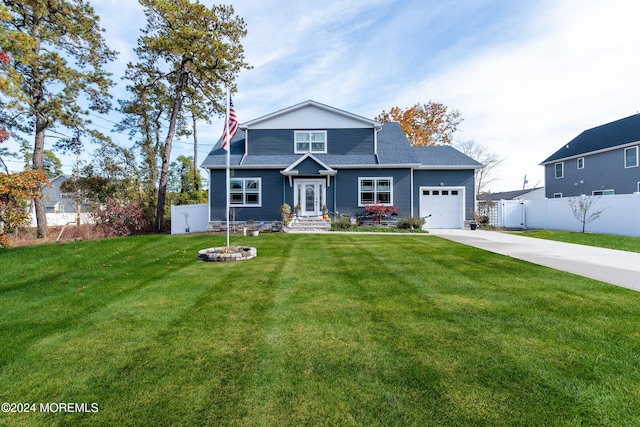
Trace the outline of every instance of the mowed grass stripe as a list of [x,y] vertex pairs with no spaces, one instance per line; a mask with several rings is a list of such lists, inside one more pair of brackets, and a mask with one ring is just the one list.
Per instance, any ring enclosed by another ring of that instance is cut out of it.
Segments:
[[[152,425],[632,425],[640,421],[639,300],[637,293],[456,244],[432,236],[308,235],[263,234],[257,239],[233,236],[232,242],[258,246],[258,258],[244,263],[216,264],[195,261],[196,250],[223,244],[224,238],[205,236],[149,236],[72,244],[4,252],[0,257],[0,267],[17,279],[15,254],[28,263],[30,255],[46,256],[49,271],[32,270],[30,279],[16,284],[0,283],[0,308],[11,310],[11,316],[0,314],[3,329],[15,327],[21,333],[0,335],[1,361],[0,389],[6,401],[97,401],[101,406],[98,414],[1,414],[0,422],[15,425]],[[82,290],[79,282],[91,278]]]

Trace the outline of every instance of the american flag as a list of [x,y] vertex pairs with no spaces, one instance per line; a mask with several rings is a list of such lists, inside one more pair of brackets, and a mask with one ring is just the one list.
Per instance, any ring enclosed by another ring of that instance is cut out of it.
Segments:
[[222,148],[228,151],[228,146],[235,135],[238,129],[239,124],[238,122],[236,113],[231,98],[230,99],[229,109],[228,116],[228,129],[225,121],[225,127],[223,137],[223,141]]

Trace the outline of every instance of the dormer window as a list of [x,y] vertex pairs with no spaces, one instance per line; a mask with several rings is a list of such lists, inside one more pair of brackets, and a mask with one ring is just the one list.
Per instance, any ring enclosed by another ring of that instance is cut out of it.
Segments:
[[295,131],[295,154],[304,153],[327,153],[327,131]]

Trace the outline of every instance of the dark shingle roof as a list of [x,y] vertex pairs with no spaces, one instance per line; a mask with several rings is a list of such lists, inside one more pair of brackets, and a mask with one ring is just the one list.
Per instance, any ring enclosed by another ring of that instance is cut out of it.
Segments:
[[450,146],[411,146],[408,141],[398,121],[397,122],[384,123],[383,127],[378,136],[378,150],[380,163],[385,164],[420,164],[425,167],[443,167],[447,166],[460,167],[481,167],[482,165],[468,156]]
[[573,157],[601,150],[607,149],[635,142],[640,141],[640,113],[632,116],[586,130],[579,135],[542,162],[542,164]]
[[483,193],[478,195],[478,200],[491,200],[495,201],[502,200],[512,200],[520,196],[521,196],[529,193],[537,189],[529,189],[509,191],[493,193]]
[[[372,155],[347,155],[313,154],[317,158],[330,167],[361,165],[395,165],[420,164],[424,167],[465,167],[474,168],[481,167],[481,164],[450,146],[415,147],[410,145],[398,122],[384,123],[378,134],[378,157]],[[300,158],[300,154],[274,155],[248,155],[243,159],[245,136],[245,130],[239,130],[231,142],[230,164],[237,167],[241,161],[243,166],[286,167],[293,163]],[[203,167],[219,167],[226,165],[226,157],[220,139],[202,163]]]

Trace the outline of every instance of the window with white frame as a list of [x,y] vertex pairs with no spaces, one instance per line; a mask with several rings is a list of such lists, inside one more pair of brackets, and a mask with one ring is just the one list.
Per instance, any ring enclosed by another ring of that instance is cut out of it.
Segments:
[[261,207],[261,178],[232,178],[230,181],[230,205],[236,207]]
[[563,178],[564,176],[564,163],[562,162],[560,162],[555,164],[555,177],[556,179]]
[[562,193],[554,193],[553,196],[555,198],[562,198]]
[[581,157],[577,159],[577,169],[584,169],[584,157]]
[[297,153],[327,153],[327,131],[295,131],[294,135],[295,143],[294,152]]
[[608,190],[596,190],[592,191],[592,195],[613,195],[615,194],[615,190],[611,189],[606,189]]
[[638,146],[633,146],[635,147],[630,147],[625,149],[624,153],[625,159],[625,168],[637,167],[638,165]]
[[385,205],[393,205],[393,181],[391,177],[387,177],[383,178],[359,178],[359,207],[368,204],[379,203]]

